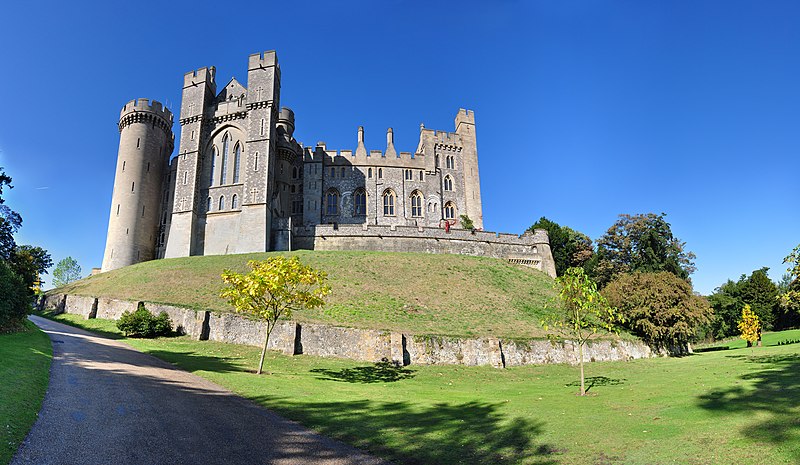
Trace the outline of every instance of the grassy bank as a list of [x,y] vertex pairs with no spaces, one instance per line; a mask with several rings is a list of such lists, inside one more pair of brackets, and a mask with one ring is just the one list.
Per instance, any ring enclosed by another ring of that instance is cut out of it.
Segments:
[[[680,358],[594,363],[586,365],[590,397],[576,397],[577,368],[566,366],[533,366],[500,370],[487,367],[433,366],[396,367],[306,356],[290,357],[270,352],[266,365],[269,375],[257,376],[252,373],[258,361],[258,348],[173,338],[149,340],[126,340],[129,344],[215,382],[321,432],[402,463],[529,464],[658,464],[667,463],[712,464],[722,463],[755,464],[797,463],[800,459],[800,376],[800,344],[774,345],[759,348],[716,350]],[[56,319],[115,333],[113,322],[62,315]],[[777,338],[796,339],[798,334],[785,332]]]
[[25,331],[9,334],[0,334],[0,464],[5,464],[9,462],[37,418],[49,380],[49,370],[52,357],[52,348],[48,337],[31,323],[27,321]]
[[[303,262],[328,273],[333,292],[324,308],[296,313],[295,319],[302,322],[314,322],[364,328],[389,330],[415,334],[436,334],[458,336],[492,336],[512,338],[541,337],[544,333],[539,325],[544,307],[553,297],[552,279],[543,273],[498,259],[456,255],[438,255],[417,253],[296,251],[290,254],[300,257]],[[217,295],[223,286],[220,275],[225,268],[246,272],[247,260],[268,258],[273,253],[192,257],[151,261],[96,275],[61,288],[58,292],[157,302],[199,309],[229,311],[230,307]]]

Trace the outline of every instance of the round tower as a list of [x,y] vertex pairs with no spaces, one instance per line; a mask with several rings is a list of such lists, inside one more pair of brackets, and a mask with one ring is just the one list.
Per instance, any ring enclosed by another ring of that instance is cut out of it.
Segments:
[[122,108],[119,122],[120,140],[106,245],[102,267],[103,272],[155,258],[164,177],[174,145],[174,136],[172,132],[173,114],[159,102],[146,99],[137,99],[129,102]]

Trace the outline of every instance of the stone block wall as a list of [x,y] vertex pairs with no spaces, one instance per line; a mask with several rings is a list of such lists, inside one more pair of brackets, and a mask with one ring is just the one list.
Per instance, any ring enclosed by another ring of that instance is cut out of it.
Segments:
[[[338,357],[367,362],[377,362],[384,359],[393,360],[406,365],[439,365],[492,366],[498,368],[537,364],[578,364],[578,348],[570,341],[555,343],[545,340],[509,340],[494,338],[465,339],[452,337],[403,334],[395,332],[280,321],[271,334],[268,348],[289,355],[303,354],[326,357]],[[153,314],[168,313],[176,331],[196,339],[248,345],[261,347],[265,334],[265,323],[247,319],[240,315],[188,309],[167,305],[144,302],[145,308]],[[52,311],[78,314],[88,318],[118,319],[122,312],[136,310],[139,302],[105,298],[69,295],[47,295],[43,301],[44,307]],[[641,341],[603,340],[589,343],[584,352],[585,361],[614,361],[653,357],[665,354],[653,350]]]

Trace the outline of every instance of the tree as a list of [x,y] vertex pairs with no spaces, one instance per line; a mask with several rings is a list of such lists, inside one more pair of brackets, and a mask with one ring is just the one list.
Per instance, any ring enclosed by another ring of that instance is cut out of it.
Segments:
[[33,294],[33,287],[39,280],[39,275],[47,273],[47,269],[52,265],[52,260],[50,254],[45,250],[40,247],[26,245],[22,245],[16,247],[12,252],[9,262],[12,268],[23,280],[25,286],[31,295]]
[[81,279],[81,268],[77,261],[70,256],[68,256],[57,263],[53,272],[53,285],[56,287],[60,287]]
[[792,308],[796,310],[800,310],[800,245],[799,245],[793,249],[793,250],[783,261],[784,264],[789,264],[787,271],[789,274],[791,280],[788,286],[788,289],[780,295],[780,299],[781,305],[785,308]]
[[584,376],[584,349],[586,342],[602,331],[617,332],[615,323],[621,321],[615,310],[597,290],[596,284],[587,276],[582,268],[573,267],[566,270],[563,275],[556,279],[556,285],[562,305],[546,316],[542,323],[545,330],[554,329],[557,334],[548,334],[548,338],[555,339],[567,338],[578,344],[579,350],[580,376],[580,396],[586,396]]
[[22,278],[14,272],[6,262],[0,260],[0,333],[11,330],[16,330],[24,320],[29,309],[30,301],[26,292]]
[[464,229],[470,230],[474,230],[475,229],[473,221],[468,215],[462,214],[461,216],[460,214],[461,224]]
[[777,325],[789,325],[793,320],[782,315],[779,300],[779,290],[775,283],[769,279],[767,273],[769,268],[765,267],[754,271],[749,276],[744,274],[735,282],[730,280],[718,288],[708,299],[714,310],[714,317],[710,325],[713,336],[718,339],[738,335],[738,323],[742,307],[748,303],[758,317],[764,329],[772,329]]
[[587,236],[566,226],[562,226],[544,217],[542,217],[528,229],[531,231],[538,229],[545,229],[548,233],[551,251],[555,263],[556,273],[560,277],[569,267],[583,267],[585,263],[591,259],[594,253],[591,239]]
[[740,294],[742,302],[749,305],[754,313],[757,315],[761,324],[764,329],[769,330],[773,329],[773,325],[775,318],[775,313],[779,306],[778,290],[776,285],[768,276],[769,267],[764,267],[760,269],[753,271],[750,276],[741,281],[740,290]]
[[750,305],[745,305],[742,310],[741,319],[737,325],[743,339],[747,341],[747,347],[752,347],[756,341],[760,341],[761,335],[761,327],[758,316],[751,310]]
[[684,353],[688,348],[688,343],[694,338],[699,327],[708,323],[713,312],[705,298],[693,294],[691,284],[669,272],[663,271],[656,273],[636,273],[619,275],[602,291],[610,304],[618,308],[626,322],[625,326],[652,346],[675,353]]
[[227,270],[222,273],[222,280],[229,285],[221,291],[221,297],[226,298],[235,311],[253,319],[261,320],[266,323],[265,338],[257,374],[261,374],[269,338],[279,318],[289,318],[294,310],[315,308],[324,305],[324,297],[330,293],[330,288],[326,283],[327,274],[302,264],[297,257],[287,258],[280,255],[263,261],[249,261],[248,265],[251,269],[250,273],[242,274]]
[[674,237],[670,225],[665,218],[666,214],[647,213],[634,215],[622,214],[598,241],[597,256],[589,268],[593,276],[602,288],[618,274],[633,272],[669,272],[685,280],[695,271],[694,262],[695,254],[685,251],[685,243]]

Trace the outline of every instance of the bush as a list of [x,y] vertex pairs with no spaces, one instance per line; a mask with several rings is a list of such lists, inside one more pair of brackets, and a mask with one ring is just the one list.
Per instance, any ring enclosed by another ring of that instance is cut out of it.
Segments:
[[0,333],[18,329],[24,321],[30,309],[30,299],[28,295],[28,290],[24,283],[22,278],[17,274],[4,262],[0,260]]
[[146,338],[167,335],[172,331],[172,326],[168,315],[164,311],[157,316],[152,315],[141,302],[136,311],[132,313],[127,311],[123,313],[116,324],[118,329],[122,331],[126,336]]

